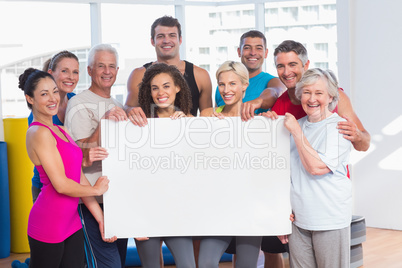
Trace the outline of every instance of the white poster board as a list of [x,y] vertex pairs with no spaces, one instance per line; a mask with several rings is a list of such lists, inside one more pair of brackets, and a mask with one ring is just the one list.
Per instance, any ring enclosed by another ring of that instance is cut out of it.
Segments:
[[243,122],[238,118],[227,118],[223,119],[199,117],[174,120],[167,118],[149,119],[146,127],[138,127],[129,122],[116,122],[109,120],[102,120],[101,125],[102,146],[108,150],[109,155],[103,162],[103,175],[109,176],[110,188],[104,195],[105,235],[121,237],[202,236],[209,235],[273,235],[288,234],[292,231],[289,217],[291,212],[290,195],[289,134],[283,124],[283,116],[274,121],[260,116],[248,122]]

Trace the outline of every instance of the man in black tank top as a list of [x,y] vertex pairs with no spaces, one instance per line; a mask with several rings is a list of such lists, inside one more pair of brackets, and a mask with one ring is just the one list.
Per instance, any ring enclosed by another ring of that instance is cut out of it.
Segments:
[[139,87],[146,69],[151,65],[155,63],[165,63],[169,65],[173,65],[177,67],[183,75],[190,89],[192,96],[192,107],[191,114],[195,116],[204,109],[212,106],[212,85],[209,75],[207,71],[187,61],[180,59],[179,49],[182,41],[181,30],[181,26],[177,19],[168,16],[164,16],[156,20],[151,27],[151,43],[155,48],[157,61],[148,63],[140,67],[133,70],[127,82],[128,94],[125,105],[125,109],[130,120],[137,124],[134,118],[140,118],[142,125],[146,123],[146,117],[138,107],[138,95]]

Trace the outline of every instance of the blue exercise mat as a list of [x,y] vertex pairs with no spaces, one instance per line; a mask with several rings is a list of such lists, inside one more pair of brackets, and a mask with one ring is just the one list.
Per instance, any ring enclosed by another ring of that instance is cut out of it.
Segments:
[[7,144],[4,142],[0,142],[0,235],[1,239],[0,240],[0,258],[5,258],[10,256],[10,245],[11,241],[10,234],[10,211],[9,188],[8,172],[7,149]]

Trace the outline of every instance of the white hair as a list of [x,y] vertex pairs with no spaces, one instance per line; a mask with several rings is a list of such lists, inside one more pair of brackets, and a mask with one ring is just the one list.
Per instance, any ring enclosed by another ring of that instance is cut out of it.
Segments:
[[95,56],[97,52],[104,51],[110,52],[111,53],[115,55],[116,61],[116,66],[120,66],[119,65],[118,53],[116,49],[109,44],[98,44],[91,48],[88,54],[88,59],[87,66],[92,67],[93,64],[95,60]]
[[319,68],[314,68],[306,71],[303,75],[301,79],[296,85],[296,89],[295,94],[300,101],[302,93],[304,87],[315,84],[320,78],[326,81],[327,87],[327,91],[329,96],[333,98],[331,102],[329,103],[328,108],[331,112],[334,110],[338,102],[339,98],[339,94],[338,90],[339,88],[337,79],[334,73],[330,70],[323,70]]

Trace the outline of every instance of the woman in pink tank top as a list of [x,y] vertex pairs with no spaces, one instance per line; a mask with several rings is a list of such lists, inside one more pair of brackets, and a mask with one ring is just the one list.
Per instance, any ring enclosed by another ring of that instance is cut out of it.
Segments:
[[31,251],[30,267],[84,267],[84,241],[82,227],[77,208],[80,196],[84,203],[99,222],[100,232],[105,242],[113,242],[118,238],[105,239],[103,231],[103,213],[94,197],[101,195],[107,191],[109,180],[105,177],[99,178],[95,185],[91,186],[81,170],[82,158],[82,152],[69,135],[62,127],[53,124],[52,117],[57,114],[60,98],[57,86],[52,76],[48,73],[31,68],[28,68],[19,78],[19,87],[24,91],[28,106],[32,111],[34,119],[27,132],[26,143],[28,155],[38,170],[43,188],[31,210],[28,222],[28,238]]

